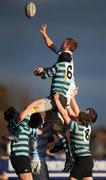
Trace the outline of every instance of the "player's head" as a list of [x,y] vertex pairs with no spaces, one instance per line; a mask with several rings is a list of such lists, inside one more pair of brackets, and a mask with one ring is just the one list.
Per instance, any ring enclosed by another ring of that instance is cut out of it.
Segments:
[[19,121],[18,123],[19,112],[13,107],[9,107],[4,113],[4,118],[8,123],[7,127],[10,133],[11,132],[12,133],[14,128],[17,126],[18,126]]
[[62,44],[61,46],[61,50],[64,51],[68,50],[73,52],[77,49],[78,45],[78,42],[72,38],[66,38]]
[[9,107],[4,113],[4,117],[7,122],[8,122],[13,119],[17,119],[19,115],[19,112],[13,107]]
[[32,128],[36,128],[42,125],[43,123],[43,118],[41,114],[39,113],[33,113],[31,116],[29,123],[29,126]]
[[96,122],[97,118],[97,113],[95,109],[91,108],[87,108],[85,111],[81,111],[78,116],[78,119],[83,125],[88,126],[88,124]]

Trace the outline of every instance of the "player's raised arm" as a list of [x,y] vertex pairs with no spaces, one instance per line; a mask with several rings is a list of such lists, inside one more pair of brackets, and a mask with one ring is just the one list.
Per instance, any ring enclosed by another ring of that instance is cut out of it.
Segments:
[[43,37],[46,44],[54,53],[59,54],[60,50],[61,49],[58,49],[54,42],[53,42],[47,34],[47,30],[46,32],[47,28],[47,24],[42,24],[40,31],[42,35],[42,37]]
[[35,76],[39,76],[43,79],[48,79],[46,78],[51,77],[56,74],[57,66],[55,65],[51,66],[53,67],[49,67],[45,68],[41,67],[34,68],[33,72]]
[[40,31],[42,35],[47,46],[49,47],[53,44],[54,44],[52,40],[51,40],[47,34],[47,30],[46,32],[47,28],[47,24],[42,24]]

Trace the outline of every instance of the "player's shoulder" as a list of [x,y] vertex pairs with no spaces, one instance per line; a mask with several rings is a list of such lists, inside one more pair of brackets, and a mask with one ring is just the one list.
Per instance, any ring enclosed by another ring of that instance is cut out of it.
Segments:
[[59,54],[58,61],[59,62],[71,62],[72,58],[71,54],[68,52],[62,52]]
[[76,121],[72,120],[70,122],[70,129],[75,131],[78,125]]

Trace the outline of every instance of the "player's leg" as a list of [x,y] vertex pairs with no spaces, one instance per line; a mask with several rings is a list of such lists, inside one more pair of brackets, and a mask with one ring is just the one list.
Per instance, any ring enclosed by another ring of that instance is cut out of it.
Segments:
[[39,111],[41,107],[42,109],[42,105],[44,108],[44,99],[39,99],[37,100],[32,102],[21,112],[19,117],[20,119],[21,120],[22,120],[28,115],[32,108],[33,111],[33,107],[37,113],[39,108]]
[[63,172],[69,172],[71,169],[73,164],[73,160],[71,154],[70,144],[69,144],[67,136],[63,136],[59,135],[61,143],[63,147],[66,158],[64,166]]
[[93,177],[84,177],[83,180],[93,180]]
[[79,180],[75,178],[73,178],[75,177],[70,177],[70,179],[68,180]]
[[69,172],[71,169],[73,164],[73,160],[70,154],[70,150],[68,142],[65,136],[64,138],[63,136],[59,134],[55,135],[58,136],[58,140],[59,138],[58,142],[54,141],[52,141],[49,145],[51,146],[48,147],[48,151],[46,151],[49,156],[54,156],[54,152],[55,153],[59,151],[64,150],[64,151],[66,158],[65,164],[64,167],[63,172]]
[[[53,114],[54,124],[53,122],[53,127],[52,127],[54,132],[56,133],[59,138],[60,142],[60,144],[62,144],[66,157],[66,161],[65,165],[66,167],[68,163],[68,167],[66,168],[65,166],[64,172],[68,171],[69,170],[71,165],[72,165],[72,159],[70,149],[70,144],[69,146],[70,142],[69,141],[70,137],[67,137],[66,136],[67,129],[67,125],[63,124],[63,121],[61,120],[62,116],[58,116],[58,113],[54,112]],[[70,136],[70,134],[68,135]]]
[[21,119],[19,120],[23,120],[26,116],[27,115],[30,113],[40,112],[44,112],[49,110],[53,108],[52,107],[51,99],[47,98],[42,98],[44,99],[39,99],[30,103],[20,114],[19,118]]
[[[66,158],[64,166],[63,172],[69,172],[71,170],[73,163],[73,159],[71,154],[70,141],[70,132],[67,126],[68,125],[63,125],[61,122],[60,125],[61,129],[60,127],[60,134],[58,131],[57,133],[60,140],[61,145],[62,144]],[[59,122],[58,125],[59,127]]]
[[[93,177],[85,177],[81,180],[93,180]],[[68,180],[79,180],[75,178],[73,178],[75,177],[70,177],[70,179]]]
[[57,107],[58,111],[61,115],[62,116],[65,123],[65,124],[69,124],[70,120],[70,118],[66,109],[65,110],[67,102],[67,98],[60,94],[56,93],[53,95],[53,97],[54,101]]
[[58,152],[58,150],[56,151],[53,149],[57,146],[59,139],[56,134],[52,133],[51,137],[48,138],[48,143],[46,151],[46,154],[51,157],[53,157],[55,152]]
[[[66,133],[67,129],[67,126],[62,123],[61,119],[57,119],[53,125],[53,129],[59,138],[60,142],[61,146],[62,145],[66,158],[65,164],[64,167],[63,172],[67,172],[71,169],[73,162],[73,160],[71,155],[70,144],[70,140],[69,142],[70,137],[66,137]],[[67,135],[68,136],[70,136],[70,134]],[[56,116],[53,117],[56,118]]]
[[30,173],[21,173],[23,174],[19,174],[19,176],[20,180],[34,180],[32,178],[32,174]]

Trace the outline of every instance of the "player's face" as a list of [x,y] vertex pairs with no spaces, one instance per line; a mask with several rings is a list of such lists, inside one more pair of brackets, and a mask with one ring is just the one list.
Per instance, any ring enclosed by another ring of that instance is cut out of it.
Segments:
[[68,43],[66,39],[62,44],[61,47],[62,52],[63,51],[68,50]]

